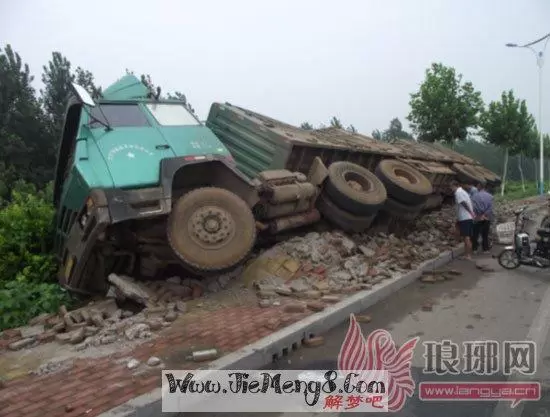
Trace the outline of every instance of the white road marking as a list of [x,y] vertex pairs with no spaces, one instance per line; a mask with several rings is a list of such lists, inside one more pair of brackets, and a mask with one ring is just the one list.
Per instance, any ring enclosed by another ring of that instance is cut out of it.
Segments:
[[[540,307],[531,325],[527,336],[527,340],[531,340],[535,342],[537,355],[536,359],[537,371],[540,370],[541,364],[541,353],[547,340],[550,327],[550,287],[549,285],[540,304]],[[522,414],[525,404],[523,401],[514,408],[510,408],[511,402],[509,401],[502,401],[498,403],[493,412],[493,417],[518,417]],[[510,381],[526,379],[526,377],[514,373],[509,379]],[[536,374],[533,377],[528,379],[536,380]]]

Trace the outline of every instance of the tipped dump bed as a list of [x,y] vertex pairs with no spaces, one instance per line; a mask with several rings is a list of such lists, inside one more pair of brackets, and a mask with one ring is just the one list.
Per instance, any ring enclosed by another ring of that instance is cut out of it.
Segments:
[[476,161],[443,147],[404,140],[393,143],[383,142],[370,137],[336,128],[329,128],[314,130],[305,130],[257,113],[229,104],[213,103],[206,124],[220,139],[233,155],[240,170],[251,178],[255,177],[262,171],[277,169],[287,169],[294,172],[308,173],[315,157],[319,157],[327,166],[336,161],[346,161],[353,162],[373,171],[382,159],[393,158],[402,160],[417,168],[429,178],[436,192],[442,191],[456,174],[452,169],[453,163],[479,165]]
[[250,177],[254,177],[261,171],[273,169],[286,169],[307,174],[314,158],[319,156],[325,164],[341,160],[347,160],[374,169],[379,158],[403,156],[402,150],[394,146],[360,135],[353,135],[338,129],[327,129],[319,131],[304,130],[276,120],[229,104],[213,103],[206,124],[223,142],[235,159],[241,171]]

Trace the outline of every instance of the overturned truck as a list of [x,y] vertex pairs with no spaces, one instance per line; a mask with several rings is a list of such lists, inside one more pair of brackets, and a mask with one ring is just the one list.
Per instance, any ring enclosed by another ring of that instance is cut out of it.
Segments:
[[82,87],[75,85],[68,104],[57,164],[54,191],[54,203],[57,211],[55,249],[59,262],[58,281],[70,290],[84,293],[105,292],[108,286],[105,278],[112,272],[149,277],[160,276],[165,269],[176,265],[201,276],[225,272],[234,268],[246,259],[260,234],[277,234],[325,219],[346,232],[364,232],[382,217],[410,221],[426,210],[437,209],[450,192],[449,185],[454,177],[464,181],[483,181],[490,185],[498,185],[499,178],[476,162],[441,146],[405,141],[386,143],[338,129],[304,130],[229,104],[213,103],[206,124],[201,123],[182,101],[156,98],[135,76],[127,75],[105,90],[101,99],[95,102]]

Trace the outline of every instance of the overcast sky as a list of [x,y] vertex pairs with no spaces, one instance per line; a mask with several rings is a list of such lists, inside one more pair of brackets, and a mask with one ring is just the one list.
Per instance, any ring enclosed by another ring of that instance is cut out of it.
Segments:
[[[398,117],[404,122],[409,110],[409,93],[416,91],[430,63],[436,61],[453,66],[480,90],[485,101],[498,99],[502,90],[513,88],[519,97],[526,99],[531,112],[538,118],[538,72],[535,55],[526,49],[505,48],[507,42],[526,43],[550,32],[550,2],[546,0],[279,0],[181,1],[157,0],[97,0],[84,2],[63,0],[0,0],[0,46],[9,42],[28,64],[39,81],[42,65],[48,61],[52,51],[61,51],[75,66],[79,65],[93,72],[98,83],[104,87],[123,75],[126,67],[138,73],[149,73],[164,91],[179,90],[185,93],[201,118],[206,118],[211,102],[227,101],[293,124],[309,121],[315,125],[327,123],[332,115],[368,134],[375,128],[386,128],[391,118]],[[543,131],[550,132],[550,61],[544,70],[544,90],[547,104],[543,110]]]

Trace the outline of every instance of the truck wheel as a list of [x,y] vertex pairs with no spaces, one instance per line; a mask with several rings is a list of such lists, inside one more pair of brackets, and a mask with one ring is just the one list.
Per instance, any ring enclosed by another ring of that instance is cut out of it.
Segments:
[[385,185],[388,195],[395,200],[408,204],[416,206],[424,203],[433,191],[432,185],[426,176],[416,169],[405,163],[397,160],[385,159],[380,162],[377,167],[375,173]]
[[338,207],[352,214],[360,216],[371,215],[377,213],[382,206],[387,197],[386,189],[380,180],[372,173],[365,168],[355,164],[343,161],[331,163],[328,169],[328,180],[325,188],[328,195],[332,201],[336,203]]
[[362,232],[368,229],[376,216],[376,213],[369,216],[357,216],[339,208],[324,191],[317,199],[317,208],[324,217],[325,219],[346,232]]
[[412,220],[416,218],[421,213],[425,206],[425,203],[417,205],[413,205],[402,203],[392,198],[388,198],[385,203],[383,210],[388,213],[392,216],[398,218],[408,220]]
[[255,243],[256,233],[255,220],[248,205],[236,195],[224,189],[211,187],[196,189],[184,195],[176,202],[168,219],[167,235],[170,246],[181,261],[186,265],[197,271],[210,272],[225,270],[235,266],[247,256]]

